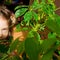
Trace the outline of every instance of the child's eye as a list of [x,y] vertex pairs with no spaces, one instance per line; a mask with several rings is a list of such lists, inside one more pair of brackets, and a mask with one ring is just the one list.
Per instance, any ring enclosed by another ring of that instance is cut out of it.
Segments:
[[8,30],[8,28],[3,28],[5,29],[1,29],[4,30]]
[[9,29],[5,28],[1,30],[4,32],[7,32],[8,30]]

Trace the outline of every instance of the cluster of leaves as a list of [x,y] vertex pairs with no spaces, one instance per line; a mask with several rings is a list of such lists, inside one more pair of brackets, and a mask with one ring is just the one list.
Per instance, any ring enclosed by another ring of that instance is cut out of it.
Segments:
[[[15,14],[16,18],[21,17],[19,16],[23,16],[24,19],[17,25],[16,26],[16,30],[19,31],[25,30],[23,31],[27,30],[29,32],[27,37],[26,38],[23,42],[20,42],[19,39],[17,39],[13,42],[12,43],[9,48],[7,54],[4,54],[3,58],[0,60],[20,60],[19,55],[24,52],[25,52],[29,60],[51,60],[55,50],[60,46],[60,16],[59,16],[56,14],[55,13],[56,8],[53,0],[47,0],[47,3],[46,0],[41,0],[41,2],[38,1],[40,0],[34,0],[33,4],[31,5],[26,6],[24,5],[20,6],[20,5],[15,8],[15,12],[16,10]],[[46,26],[52,31],[48,34],[48,38],[44,40],[41,40],[40,33],[39,35],[38,31],[44,30],[45,26]],[[13,56],[11,57],[9,57],[12,52],[16,50],[17,52],[17,56],[13,54]],[[23,59],[23,56],[21,60],[26,60],[28,59],[25,59],[25,56]],[[58,59],[60,59],[59,57]],[[24,28],[21,28],[22,27]]]
[[[28,30],[29,32],[28,36],[24,42],[25,42],[24,45],[25,43],[24,47],[25,45],[25,51],[28,56],[29,56],[29,60],[40,60],[38,59],[43,60],[51,60],[52,57],[54,52],[57,48],[59,45],[60,47],[60,39],[56,38],[57,35],[59,38],[60,34],[60,31],[59,33],[60,29],[60,25],[59,20],[60,22],[60,15],[59,17],[56,13],[55,15],[56,8],[53,0],[49,0],[45,1],[47,0],[42,0],[40,3],[39,0],[34,0],[33,4],[28,6],[23,6],[25,5],[21,6],[18,6],[14,9],[16,10],[15,14],[16,18],[20,17],[21,16],[25,17],[24,18],[19,25],[24,27],[22,29],[20,28],[18,29],[24,30]],[[46,40],[42,41],[38,32],[39,31],[44,30],[45,26],[47,26],[53,33],[50,32],[48,35],[48,38]],[[48,55],[48,59],[47,57]],[[43,57],[40,57],[41,56]]]

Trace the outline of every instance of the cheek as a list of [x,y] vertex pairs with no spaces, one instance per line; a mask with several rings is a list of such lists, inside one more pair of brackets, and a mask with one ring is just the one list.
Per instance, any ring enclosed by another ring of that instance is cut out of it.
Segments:
[[9,32],[9,30],[3,30],[3,32],[2,32],[4,37],[7,37]]

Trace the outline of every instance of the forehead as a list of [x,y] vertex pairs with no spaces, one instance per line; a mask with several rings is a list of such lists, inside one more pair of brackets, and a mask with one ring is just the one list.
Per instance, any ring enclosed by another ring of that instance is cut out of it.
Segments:
[[0,29],[7,28],[8,28],[8,23],[7,19],[2,16],[0,16]]

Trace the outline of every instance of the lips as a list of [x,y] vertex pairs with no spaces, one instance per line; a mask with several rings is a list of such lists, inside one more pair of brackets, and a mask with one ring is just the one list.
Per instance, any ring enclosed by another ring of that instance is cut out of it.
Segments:
[[0,40],[4,40],[6,38],[0,37]]
[[0,39],[4,39],[2,38],[0,38]]

